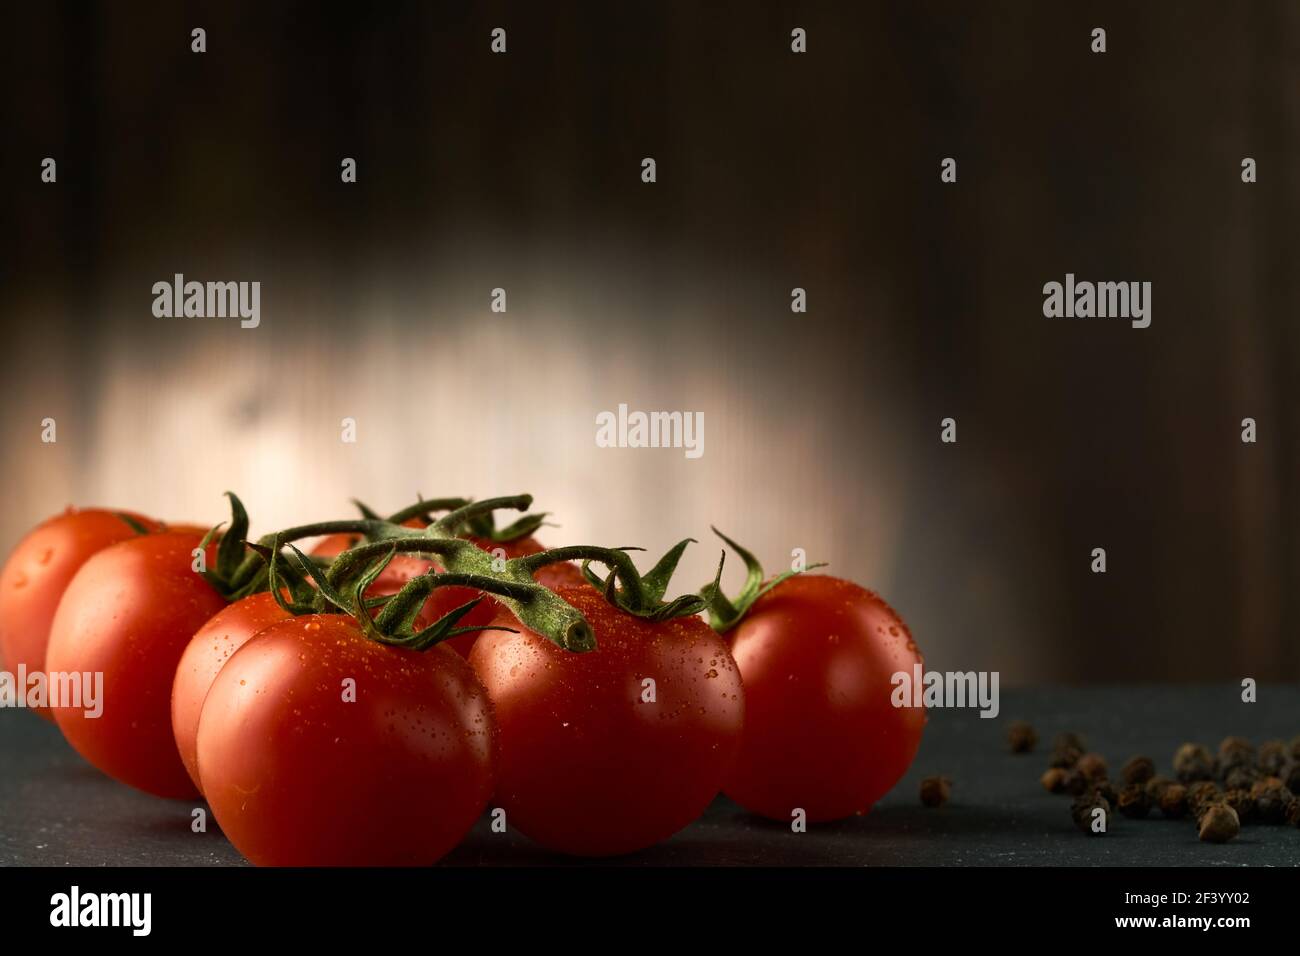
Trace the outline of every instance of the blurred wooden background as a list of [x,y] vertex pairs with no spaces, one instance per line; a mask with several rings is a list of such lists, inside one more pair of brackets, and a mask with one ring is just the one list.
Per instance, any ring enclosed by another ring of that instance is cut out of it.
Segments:
[[[932,668],[1001,670],[1004,682],[1297,679],[1300,629],[1300,348],[1296,227],[1300,204],[1300,7],[1293,3],[995,4],[472,4],[463,2],[330,12],[311,3],[134,7],[68,3],[5,10],[4,309],[1,548],[68,502],[130,507],[171,519],[220,521],[225,488],[241,493],[259,530],[348,511],[352,495],[386,510],[426,495],[532,493],[558,524],[545,540],[664,547],[696,536],[678,583],[693,588],[709,577],[719,551],[708,530],[715,523],[779,568],[795,547],[885,594],[907,618]],[[1153,281],[1153,325],[1043,319],[1041,285],[1069,272],[1092,279]],[[243,331],[234,320],[153,318],[151,285],[178,272],[194,279],[262,281],[262,327]],[[705,454],[596,448],[594,416],[618,406],[705,412]],[[59,158],[59,184],[39,183],[39,160]],[[508,55],[487,52],[492,27],[508,28]],[[810,53],[789,53],[791,27],[808,29]],[[358,158],[359,183],[339,183],[341,157]],[[958,158],[958,184],[939,184],[943,156]],[[1258,159],[1259,183],[1240,183],[1241,157]],[[793,286],[808,289],[809,314],[789,312]],[[1091,548],[1107,548],[1109,573],[1089,573]],[[1089,31],[1107,27],[1109,52],[1090,54]],[[958,420],[958,444],[939,443],[939,420]],[[208,53],[189,53],[191,27],[208,30]],[[1238,440],[1244,416],[1259,420],[1258,444]],[[489,312],[490,289],[507,289],[508,313]],[[43,417],[58,420],[58,444],[40,444]],[[342,417],[358,420],[357,444],[339,442]],[[656,157],[659,182],[640,183],[642,157]]]

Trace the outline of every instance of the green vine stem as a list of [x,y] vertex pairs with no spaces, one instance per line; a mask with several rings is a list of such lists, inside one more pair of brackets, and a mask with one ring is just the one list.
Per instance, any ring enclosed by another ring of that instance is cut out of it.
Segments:
[[759,598],[784,581],[805,571],[826,566],[824,562],[812,564],[800,571],[793,570],[781,573],[764,584],[764,571],[756,556],[712,526],[713,532],[735,551],[746,566],[746,581],[740,592],[734,600],[728,599],[720,588],[721,563],[714,581],[700,590],[700,596],[707,607],[710,625],[721,634],[736,626]]

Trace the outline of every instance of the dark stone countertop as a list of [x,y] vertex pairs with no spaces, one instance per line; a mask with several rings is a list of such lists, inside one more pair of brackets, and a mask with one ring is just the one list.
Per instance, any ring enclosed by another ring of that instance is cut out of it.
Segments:
[[[1150,686],[1041,689],[1003,692],[999,719],[980,719],[975,711],[933,711],[918,758],[904,780],[869,815],[793,834],[787,825],[754,818],[721,796],[700,820],[656,848],[595,865],[838,865],[1039,866],[1300,865],[1300,828],[1247,826],[1236,840],[1224,845],[1202,844],[1191,821],[1114,819],[1105,838],[1088,838],[1071,824],[1068,797],[1049,795],[1037,784],[1054,734],[1075,729],[1110,761],[1113,775],[1130,755],[1146,752],[1167,775],[1173,750],[1185,740],[1197,740],[1212,748],[1228,733],[1259,740],[1300,735],[1300,686],[1261,686],[1257,704],[1242,704],[1236,686]],[[83,762],[63,741],[54,726],[22,711],[0,711],[0,866],[242,865],[244,861],[211,822],[207,834],[190,832],[192,802],[158,800],[111,781]],[[516,833],[492,834],[484,817],[445,865],[484,866],[584,863],[547,853]],[[919,780],[941,772],[954,780],[953,803],[937,811],[920,807],[917,793]],[[1003,741],[1008,720],[1031,720],[1042,738],[1035,754],[1009,754]]]

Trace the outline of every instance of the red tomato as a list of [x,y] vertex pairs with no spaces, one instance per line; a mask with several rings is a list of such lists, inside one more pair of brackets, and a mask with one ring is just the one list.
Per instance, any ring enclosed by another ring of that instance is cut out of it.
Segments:
[[227,603],[191,566],[191,552],[202,540],[198,534],[168,532],[138,537],[112,545],[90,558],[69,583],[52,623],[46,664],[50,673],[102,673],[102,715],[88,717],[84,706],[55,706],[54,716],[68,742],[97,768],[120,781],[161,797],[192,797],[196,792],[180,759],[172,733],[170,709],[171,688],[177,665],[189,640],[202,625]]
[[612,607],[594,588],[564,587],[557,593],[582,612],[594,629],[599,649],[585,654],[568,653],[525,627],[504,607],[493,622],[520,629],[518,633],[483,631],[469,658],[492,699],[500,741],[496,797],[506,811],[507,823],[549,849],[593,857],[631,852],[665,839],[697,818],[716,795],[741,739],[745,702],[739,673],[723,639],[696,616],[651,623]]
[[790,578],[760,598],[730,634],[731,648],[744,681],[747,706],[743,745],[723,788],[727,795],[753,813],[789,823],[796,808],[803,808],[809,821],[827,821],[864,813],[900,779],[916,755],[926,718],[923,708],[895,708],[891,703],[893,673],[911,670],[922,658],[904,622],[878,595],[851,582],[828,576],[804,573]]
[[290,614],[282,609],[270,592],[261,592],[228,605],[199,628],[184,650],[175,673],[171,701],[171,720],[175,741],[183,764],[192,781],[202,791],[197,764],[197,737],[199,720],[203,702],[215,678],[232,654],[256,634],[272,624],[291,618]]
[[[29,675],[44,671],[50,628],[60,598],[76,572],[91,556],[112,544],[138,536],[136,531],[111,510],[70,508],[42,523],[19,542],[0,572],[0,656],[8,669],[16,675],[21,664]],[[131,518],[152,530],[157,528],[157,521],[129,512]],[[52,716],[47,708],[38,708],[37,713],[49,720]]]
[[[224,833],[246,858],[259,865],[428,865],[457,845],[482,812],[491,793],[493,726],[489,701],[469,665],[446,647],[421,652],[395,648],[366,639],[353,619],[343,615],[307,615],[272,625],[247,642],[220,671],[204,703],[198,731],[198,763],[206,797]],[[354,682],[354,700],[347,700],[347,681]]]

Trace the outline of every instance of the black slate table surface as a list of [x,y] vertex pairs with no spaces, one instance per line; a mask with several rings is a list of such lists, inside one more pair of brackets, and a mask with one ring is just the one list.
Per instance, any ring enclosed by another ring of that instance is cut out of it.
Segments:
[[[975,711],[933,711],[919,755],[903,781],[866,816],[793,833],[788,825],[755,818],[720,796],[700,820],[657,847],[611,861],[575,861],[541,850],[520,834],[492,834],[486,816],[443,864],[455,866],[549,865],[698,866],[828,865],[1153,866],[1186,865],[1300,865],[1300,828],[1280,826],[1246,826],[1236,840],[1224,845],[1201,844],[1190,821],[1113,819],[1107,836],[1091,839],[1072,826],[1069,797],[1049,795],[1038,784],[1054,734],[1074,729],[1110,761],[1114,777],[1127,757],[1144,752],[1168,775],[1172,752],[1185,740],[1201,741],[1213,749],[1224,735],[1236,734],[1259,740],[1300,735],[1300,686],[1262,686],[1256,703],[1242,704],[1238,686],[1061,688],[1003,692],[1000,717],[982,720]],[[23,711],[0,710],[0,865],[13,866],[233,866],[246,864],[210,820],[206,834],[191,831],[192,801],[161,801],[111,781],[83,762],[51,724]],[[954,782],[953,801],[942,809],[923,809],[917,797],[919,780],[931,774],[947,774]],[[1042,738],[1035,754],[1011,755],[1005,744],[1006,724],[1017,717],[1032,722]]]

